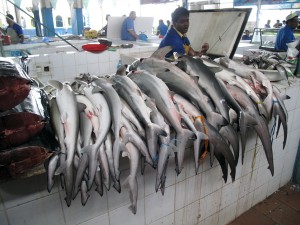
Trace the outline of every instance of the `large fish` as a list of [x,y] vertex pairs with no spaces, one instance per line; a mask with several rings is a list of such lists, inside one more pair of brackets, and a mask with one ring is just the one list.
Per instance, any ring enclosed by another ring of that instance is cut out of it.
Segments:
[[[129,207],[133,214],[136,214],[137,208],[138,187],[137,180],[136,175],[137,177],[137,173],[139,162],[139,158],[140,156],[139,151],[136,146],[133,143],[129,142],[126,145],[126,152],[130,162],[130,173],[123,183],[122,182],[122,187],[123,185],[129,187],[129,195],[131,204]],[[121,130],[121,136],[126,134],[126,129],[124,126]]]
[[94,107],[94,111],[99,120],[99,131],[96,131],[96,140],[94,144],[93,145],[89,145],[83,148],[82,151],[83,154],[88,154],[89,179],[88,184],[88,188],[90,189],[92,185],[95,176],[97,165],[97,153],[101,145],[104,141],[108,132],[109,132],[111,125],[111,116],[108,104],[106,100],[102,94],[95,92],[94,91],[94,87],[92,86],[88,86],[83,89],[85,96],[87,96],[89,100],[90,100]]
[[198,84],[212,99],[215,105],[224,118],[229,122],[229,109],[225,98],[223,97],[224,95],[214,74],[202,61],[188,56],[185,55],[181,56],[180,60],[184,61],[186,65],[186,72],[192,76],[198,78]]
[[211,161],[211,166],[213,162],[213,157],[215,156],[219,162],[223,172],[223,176],[225,183],[227,180],[227,176],[228,170],[226,160],[230,166],[231,172],[231,176],[233,181],[235,180],[235,176],[236,170],[235,164],[234,157],[228,145],[224,139],[213,126],[209,124],[206,120],[200,118],[205,118],[201,114],[197,108],[184,98],[176,93],[173,97],[176,102],[180,103],[179,106],[183,108],[181,109],[185,112],[194,120],[194,124],[197,130],[204,133],[208,136],[210,145],[209,146]]
[[175,147],[173,143],[171,143],[170,130],[170,126],[166,123],[164,118],[163,116],[158,110],[154,102],[147,95],[145,102],[148,107],[152,110],[150,117],[153,122],[157,124],[161,127],[163,127],[167,135],[165,136],[159,136],[159,155],[157,168],[156,177],[156,182],[155,187],[156,193],[160,187],[162,194],[164,194],[164,187],[166,179],[165,175],[169,158],[169,157],[174,156],[174,147]]
[[[253,89],[240,77],[231,70],[213,61],[208,61],[210,60],[203,59],[203,63],[209,67],[210,67],[210,69],[214,71],[213,67],[214,68],[218,68],[218,71],[215,71],[215,74],[216,78],[220,79],[223,81],[236,86],[244,90],[251,98],[257,105],[259,112],[267,118],[269,116],[264,105],[262,103],[261,105],[261,100],[257,95]],[[236,108],[234,104],[233,106],[235,108]]]
[[274,169],[273,156],[272,145],[270,135],[269,133],[267,124],[264,118],[259,115],[257,111],[256,107],[254,104],[245,92],[243,92],[240,88],[233,86],[227,84],[226,86],[228,90],[232,95],[238,102],[257,122],[257,124],[253,126],[260,139],[263,145],[266,157],[269,164],[269,168],[272,175],[273,177],[274,173]]
[[119,76],[117,75],[112,77],[112,80],[115,82],[114,87],[120,96],[125,100],[141,122],[145,126],[147,139],[147,145],[151,156],[155,166],[157,163],[158,158],[157,151],[156,142],[152,141],[155,139],[152,137],[165,134],[164,130],[157,125],[151,122],[150,117],[150,109],[146,106],[144,97],[139,87],[129,78],[124,76]]
[[65,162],[66,166],[64,172],[63,172],[65,180],[66,195],[66,201],[68,206],[70,206],[72,197],[73,183],[73,163],[74,157],[76,150],[76,146],[79,129],[79,118],[78,113],[77,102],[74,94],[69,85],[60,83],[59,81],[51,80],[47,82],[57,89],[56,98],[61,117],[60,119],[64,126],[65,135],[66,155],[66,160]]
[[263,101],[264,104],[267,110],[268,116],[269,114],[268,118],[270,118],[272,107],[272,95],[273,91],[272,90],[272,86],[269,80],[263,73],[256,69],[248,67],[247,65],[241,64],[238,63],[226,57],[227,58],[222,58],[222,60],[220,60],[221,64],[222,64],[227,67],[234,70],[236,74],[247,79],[251,80],[256,79],[261,82],[262,85],[266,88],[267,92],[267,96]]
[[[93,84],[98,87],[96,90],[102,92],[108,104],[110,110],[112,114],[112,120],[114,136],[113,151],[115,158],[117,154],[120,154],[120,148],[119,133],[121,126],[121,101],[119,96],[115,89],[112,86],[112,81],[106,78],[94,78],[93,80]],[[115,169],[115,172],[117,180],[119,180],[119,174],[120,172]]]
[[183,167],[183,162],[185,147],[188,139],[192,138],[194,134],[190,130],[181,128],[181,119],[180,115],[175,106],[172,100],[172,96],[170,95],[170,91],[164,82],[160,79],[152,75],[145,71],[137,71],[129,75],[129,78],[133,80],[140,88],[143,91],[150,97],[154,99],[157,106],[160,111],[175,130],[176,132],[176,140],[177,158],[178,164],[176,170],[178,175],[180,173]]
[[179,70],[175,73],[171,71],[163,72],[157,74],[157,77],[164,81],[170,90],[182,95],[187,98],[200,109],[204,112],[208,121],[216,127],[225,123],[222,116],[218,113],[214,112],[210,106],[212,104],[210,98],[203,94],[199,87],[195,82],[189,75],[177,68]]

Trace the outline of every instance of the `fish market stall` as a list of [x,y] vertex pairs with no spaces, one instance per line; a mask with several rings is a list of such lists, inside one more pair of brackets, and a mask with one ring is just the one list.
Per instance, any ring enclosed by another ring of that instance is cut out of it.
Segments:
[[[202,61],[189,57],[178,57],[178,67],[163,60],[168,48],[156,52],[157,46],[135,46],[129,49],[118,48],[114,51],[104,50],[97,54],[85,51],[33,56],[29,57],[29,75],[41,81],[39,87],[48,93],[51,119],[59,147],[56,154],[52,154],[45,166],[47,173],[25,179],[16,179],[0,184],[0,224],[132,224],[208,224],[225,225],[256,204],[268,197],[291,179],[300,133],[300,123],[298,119],[300,104],[299,94],[300,82],[299,78],[283,77],[280,81],[270,83],[263,74],[223,56],[218,63],[206,59]],[[248,10],[230,11],[242,20],[238,22],[243,30]],[[228,56],[235,52],[235,43],[229,44],[224,38]],[[213,47],[210,54],[217,57],[221,52],[213,52]],[[239,29],[234,36],[239,39],[241,34]],[[126,60],[130,67],[124,66]],[[191,18],[199,19],[192,14]]]

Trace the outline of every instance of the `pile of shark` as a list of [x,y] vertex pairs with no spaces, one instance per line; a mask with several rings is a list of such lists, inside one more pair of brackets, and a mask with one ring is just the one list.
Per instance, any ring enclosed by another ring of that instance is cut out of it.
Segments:
[[[47,91],[50,99],[51,122],[60,146],[59,152],[53,154],[46,165],[48,181],[48,192],[52,189],[55,175],[62,175],[61,183],[65,189],[67,206],[80,192],[82,205],[85,205],[89,197],[89,192],[94,184],[98,193],[102,196],[104,187],[108,190],[113,186],[119,193],[124,185],[129,186],[130,210],[136,215],[138,191],[137,176],[140,161],[142,174],[145,166],[150,166],[156,169],[155,191],[165,192],[166,173],[169,157],[175,157],[176,166],[175,170],[178,175],[183,170],[185,152],[189,142],[193,144],[195,170],[197,174],[201,158],[209,155],[211,167],[216,157],[222,171],[224,182],[227,182],[229,171],[232,181],[235,181],[236,166],[240,157],[243,163],[248,131],[252,129],[256,132],[262,143],[271,174],[274,175],[274,168],[271,135],[267,124],[272,120],[277,123],[276,136],[282,124],[284,134],[283,149],[286,145],[288,115],[283,100],[290,98],[281,92],[258,70],[236,62],[226,57],[220,58],[219,63],[206,59],[174,54],[174,62],[167,62],[164,57],[171,47],[165,47],[154,52],[151,57],[137,60],[130,65],[122,65],[117,71],[115,75],[104,77],[81,73],[73,82],[48,81]],[[129,158],[130,174],[120,185],[120,155]]]

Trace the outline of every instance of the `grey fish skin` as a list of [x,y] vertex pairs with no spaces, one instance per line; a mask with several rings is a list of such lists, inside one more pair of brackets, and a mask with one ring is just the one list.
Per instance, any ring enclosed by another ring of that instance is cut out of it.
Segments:
[[113,76],[112,79],[115,82],[114,87],[120,96],[123,97],[133,111],[137,116],[139,120],[143,123],[146,129],[147,142],[148,150],[155,165],[158,157],[157,152],[156,143],[152,142],[154,136],[165,135],[164,130],[155,124],[151,122],[150,117],[150,110],[146,105],[144,101],[143,95],[140,89],[130,78],[123,76]]
[[95,180],[94,180],[97,187],[96,187],[95,191],[97,191],[102,198],[103,194],[103,187],[102,176],[100,171],[96,171],[95,178]]
[[86,86],[83,90],[86,97],[90,100],[93,105],[95,112],[95,113],[98,117],[99,125],[99,131],[96,131],[95,136],[96,134],[96,140],[94,144],[93,145],[89,145],[85,147],[81,150],[83,154],[84,153],[87,153],[89,158],[88,170],[89,170],[88,174],[89,174],[88,188],[91,189],[92,185],[96,171],[97,165],[97,153],[106,136],[110,129],[111,125],[111,117],[109,107],[107,102],[103,95],[97,92],[93,93],[94,87],[90,86]]
[[55,171],[58,165],[59,160],[59,156],[58,154],[54,154],[54,156],[53,154],[49,160],[49,163],[46,169],[47,169],[47,189],[49,193],[50,193],[54,184],[54,177]]
[[[134,144],[145,158],[147,163],[152,166],[153,166],[153,162],[149,153],[147,147],[144,142],[140,137],[131,127],[129,123],[124,116],[121,118],[122,122],[122,127],[125,127],[126,129],[126,134],[123,135],[123,140],[121,141],[125,144],[125,148],[128,142],[130,142]],[[127,151],[126,147],[124,150]]]
[[183,97],[177,94],[176,93],[173,97],[176,102],[180,103],[180,107],[182,107],[183,111],[187,113],[190,117],[194,118],[194,124],[197,130],[204,133],[208,136],[210,145],[210,149],[211,165],[212,166],[214,154],[219,161],[222,168],[224,181],[227,182],[227,164],[221,164],[224,157],[228,161],[231,171],[231,176],[234,182],[235,178],[236,169],[233,155],[228,145],[224,139],[219,133],[214,126],[210,125],[205,119],[203,124],[199,117],[202,116],[198,109]]
[[187,98],[205,113],[207,120],[215,126],[223,125],[224,124],[223,119],[221,115],[213,111],[211,107],[209,106],[212,104],[210,99],[205,95],[203,93],[199,88],[199,87],[189,75],[184,72],[180,70],[182,72],[177,72],[175,73],[171,71],[160,73],[159,72],[156,76],[160,79],[164,81],[170,90],[182,95],[183,96]]
[[[114,154],[120,154],[120,146],[119,133],[121,126],[121,101],[119,96],[115,89],[112,86],[112,84],[108,79],[104,78],[100,78],[96,79],[93,79],[93,84],[101,88],[104,96],[107,101],[110,111],[111,109],[112,115],[112,120],[114,136],[113,151]],[[115,170],[115,172],[117,180],[119,180],[119,174],[120,172]]]
[[199,165],[200,149],[200,145],[202,140],[208,140],[208,136],[203,133],[198,131],[197,130],[194,125],[192,120],[189,118],[188,114],[184,112],[182,108],[181,108],[176,101],[174,103],[177,105],[179,112],[189,129],[196,135],[196,139],[194,141],[194,155],[195,167],[195,171],[196,175],[198,173]]
[[125,100],[121,98],[122,106],[122,114],[132,125],[133,123],[133,129],[137,131],[142,138],[146,138],[146,133],[142,125],[138,119],[136,117],[132,110],[125,101]]
[[229,109],[226,101],[223,96],[224,95],[214,74],[202,61],[193,58],[185,55],[183,55],[181,59],[185,62],[187,66],[188,74],[195,77],[199,77],[198,82],[199,86],[205,90],[211,98],[223,117],[228,121],[229,121]]
[[78,142],[79,146],[78,150],[79,149],[81,149],[81,147],[85,147],[85,146],[89,145],[91,138],[93,127],[91,122],[87,117],[85,113],[86,112],[80,112],[79,115],[79,124],[80,132],[79,130],[80,135],[79,135],[81,139],[81,146]]
[[254,104],[253,103],[246,93],[245,93],[239,88],[234,86],[228,85],[227,84],[227,89],[244,109],[255,119],[257,123],[254,127],[255,130],[259,137],[262,142],[267,160],[269,164],[269,169],[273,177],[274,173],[274,170],[273,153],[271,140],[266,121],[259,115]]
[[98,156],[97,156],[100,168],[101,174],[102,172],[103,183],[108,191],[109,189],[110,191],[110,180],[109,167],[106,152],[105,154],[104,144],[104,142],[100,147],[99,151],[98,152]]
[[69,85],[63,84],[57,81],[52,80],[47,82],[53,86],[57,89],[56,96],[57,102],[61,117],[61,121],[64,125],[65,137],[64,141],[66,146],[66,157],[64,175],[65,180],[66,200],[68,206],[70,206],[72,197],[73,185],[73,165],[74,155],[76,151],[76,147],[78,134],[79,130],[79,118],[78,114],[76,98]]
[[156,178],[155,191],[157,192],[160,186],[163,191],[164,189],[164,183],[166,179],[165,173],[166,173],[167,166],[169,157],[174,155],[173,151],[175,147],[171,142],[170,137],[170,127],[165,121],[163,116],[158,110],[154,102],[147,96],[145,102],[148,107],[152,110],[150,117],[151,121],[152,121],[157,124],[161,127],[163,127],[167,135],[168,136],[159,136],[159,155],[157,167]]
[[[169,89],[164,82],[160,79],[150,74],[145,71],[138,71],[129,75],[129,78],[133,80],[140,88],[145,94],[154,99],[159,110],[163,114],[166,119],[176,131],[176,149],[179,154],[178,161],[180,162],[184,161],[180,157],[183,157],[187,140],[190,136],[190,131],[182,128],[180,121],[181,120],[180,115],[177,110],[171,98]],[[176,169],[178,175],[181,171],[184,165],[178,163],[178,165]]]
[[88,200],[88,199],[90,196],[88,193],[86,181],[84,179],[81,183],[80,192],[81,190],[81,202],[84,207],[85,205]]
[[235,163],[236,166],[238,164],[239,154],[239,141],[237,132],[234,129],[231,125],[226,125],[228,126],[223,126],[219,131],[222,137],[229,141],[229,142],[232,147],[234,155]]
[[[137,148],[133,143],[129,142],[126,144],[127,154],[127,155],[130,161],[130,173],[128,177],[125,180],[122,185],[130,187],[129,188],[129,194],[131,205],[129,208],[132,212],[134,214],[136,214],[137,208],[137,204],[138,190],[137,177],[136,179],[138,167],[140,154]],[[123,127],[121,130],[121,136],[126,135],[124,130],[127,130]]]
[[242,64],[238,64],[238,63],[226,57],[227,58],[222,58],[221,63],[222,64],[228,68],[233,69],[237,75],[247,79],[253,79],[253,77],[256,77],[266,89],[268,95],[267,96],[264,100],[263,102],[267,110],[267,112],[269,116],[266,118],[270,118],[272,107],[272,95],[273,91],[272,90],[272,86],[270,82],[266,76],[258,70],[254,69]]
[[277,138],[279,131],[281,123],[283,126],[284,135],[283,148],[284,149],[286,144],[287,136],[287,119],[283,109],[280,104],[278,99],[274,94],[273,97],[273,108],[272,113],[273,111],[273,117],[275,118],[275,122],[276,121],[278,115],[278,119],[277,128],[276,136]]
[[112,138],[111,132],[108,132],[108,133],[105,140],[104,145],[105,143],[105,151],[107,158],[109,166],[109,170],[114,184],[113,183],[113,187],[120,193],[121,192],[121,188],[119,183],[116,178],[114,168],[115,168],[114,165],[113,153],[112,146],[112,141],[111,136]]
[[81,184],[82,181],[86,171],[86,169],[89,163],[88,158],[88,154],[86,153],[84,153],[80,158],[78,165],[77,171],[74,184],[73,197],[74,200],[77,195],[79,190],[80,189],[78,189]]

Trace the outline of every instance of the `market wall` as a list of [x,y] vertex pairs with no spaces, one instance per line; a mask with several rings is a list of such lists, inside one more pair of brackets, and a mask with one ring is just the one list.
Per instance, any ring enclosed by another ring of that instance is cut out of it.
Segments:
[[[202,162],[197,176],[194,171],[193,155],[191,150],[187,148],[184,168],[180,175],[176,177],[174,158],[171,158],[168,168],[166,186],[164,197],[160,192],[155,193],[155,170],[147,167],[144,175],[138,174],[138,184],[139,190],[138,195],[137,214],[133,215],[128,208],[130,202],[127,188],[123,186],[120,194],[113,189],[105,192],[102,198],[93,188],[89,191],[90,197],[86,205],[82,207],[79,195],[68,208],[64,199],[65,193],[59,184],[58,178],[56,178],[55,186],[49,194],[46,187],[47,182],[45,174],[23,179],[13,180],[0,184],[0,225],[17,225],[21,224],[40,225],[72,225],[76,224],[85,225],[99,224],[104,225],[134,225],[149,224],[153,225],[166,224],[187,225],[191,224],[210,225],[225,225],[267,197],[291,180],[300,134],[300,122],[298,118],[300,114],[299,79],[293,79],[289,87],[285,81],[276,84],[282,91],[287,93],[292,98],[285,101],[289,116],[288,121],[288,137],[286,149],[282,150],[283,134],[281,129],[278,137],[273,139],[274,164],[275,172],[273,178],[268,168],[268,164],[260,141],[252,131],[249,132],[246,149],[244,164],[240,160],[237,166],[236,180],[232,182],[230,178],[224,183],[220,166],[215,159],[213,167],[210,166],[208,157]],[[47,55],[31,58],[30,70],[32,75],[40,73],[36,70],[36,63],[49,62],[51,75],[41,76],[40,80],[54,79],[72,81],[77,74],[88,72],[92,74],[113,73],[120,58],[120,52],[111,52],[107,51],[100,54],[94,54],[85,52],[65,54]],[[129,164],[126,158],[122,158],[122,164],[121,183],[129,173]],[[139,55],[147,56],[151,49],[146,50],[134,50],[124,49],[124,54]]]

